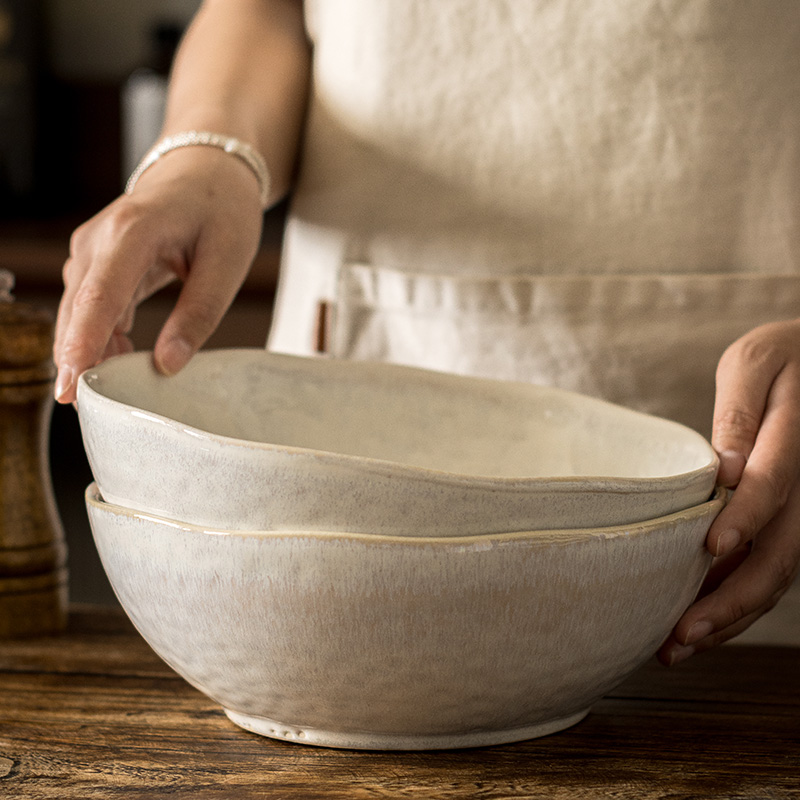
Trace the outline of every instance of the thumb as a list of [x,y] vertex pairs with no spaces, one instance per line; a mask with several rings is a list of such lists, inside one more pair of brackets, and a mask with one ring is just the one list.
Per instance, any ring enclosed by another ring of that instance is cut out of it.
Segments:
[[722,486],[735,487],[741,478],[762,424],[773,374],[767,380],[754,369],[743,369],[742,358],[735,343],[723,356],[717,369],[716,392],[713,421],[712,444],[720,459],[718,482]]
[[734,449],[717,450],[719,461],[719,469],[717,483],[721,486],[729,488],[735,488],[741,479],[747,462],[747,457],[740,452]]

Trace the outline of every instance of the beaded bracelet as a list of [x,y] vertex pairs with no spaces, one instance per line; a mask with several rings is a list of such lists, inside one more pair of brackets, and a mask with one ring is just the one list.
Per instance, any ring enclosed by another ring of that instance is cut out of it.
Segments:
[[235,138],[211,132],[190,130],[166,137],[160,141],[147,153],[128,179],[124,193],[130,195],[142,174],[168,152],[184,147],[195,146],[209,146],[218,148],[239,158],[251,169],[258,181],[262,210],[267,207],[269,198],[270,178],[265,161],[255,148]]

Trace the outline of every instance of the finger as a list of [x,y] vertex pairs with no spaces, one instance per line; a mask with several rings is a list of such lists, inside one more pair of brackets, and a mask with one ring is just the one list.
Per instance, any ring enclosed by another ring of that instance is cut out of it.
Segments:
[[56,364],[61,363],[61,352],[63,348],[63,340],[71,318],[71,312],[74,295],[83,276],[75,273],[81,272],[80,265],[74,258],[70,257],[66,262],[62,271],[63,276],[64,290],[59,305],[56,321],[53,352],[53,357]]
[[126,335],[115,331],[111,338],[104,353],[103,352],[102,360],[115,356],[131,352],[135,349],[132,340]]
[[[116,355],[132,352],[135,348],[129,335],[133,327],[135,313],[139,303],[176,279],[176,275],[164,265],[145,274],[135,292],[132,300],[116,323],[103,352],[97,361],[101,361]],[[73,367],[64,363],[63,346],[63,337],[69,328],[75,288],[66,288],[59,308],[54,347],[54,360],[60,367],[55,389],[56,398],[63,403],[75,402],[77,378],[83,367]]]
[[70,257],[65,264],[63,272],[64,276],[64,291],[60,302],[57,316],[53,352],[53,360],[57,367],[57,374],[54,387],[55,399],[60,403],[74,403],[76,399],[77,379],[81,371],[81,367],[70,363],[65,357],[65,348],[64,344],[70,330],[74,302],[77,291],[83,280],[86,270],[86,265],[83,260]]
[[256,252],[257,240],[251,249],[244,249],[239,241],[231,248],[224,247],[224,240],[219,237],[210,236],[198,246],[196,257],[173,310],[163,326],[154,349],[155,366],[164,374],[171,375],[181,370],[206,341],[217,327],[236,296]]
[[178,279],[178,272],[175,266],[185,260],[177,253],[173,259],[162,259],[151,267],[144,275],[138,285],[131,304],[134,309],[142,302]]
[[[800,509],[800,489],[797,489],[781,512],[754,540],[750,554],[722,580],[718,587],[692,605],[675,626],[672,637],[672,645],[706,649],[740,631],[756,618],[770,609],[792,584],[800,565],[800,531],[798,524]],[[669,643],[664,651],[671,650]]]
[[145,300],[177,279],[176,273],[170,265],[165,262],[153,266],[142,278],[131,301],[123,314],[116,324],[113,335],[120,334],[128,335],[132,331],[137,307]]
[[54,348],[54,360],[57,365],[61,364],[65,338],[70,328],[75,297],[94,261],[95,227],[102,227],[101,215],[76,228],[70,239],[70,252],[62,271],[64,289],[57,314]]
[[708,550],[715,555],[722,555],[731,551],[742,542],[751,540],[778,512],[785,504],[791,488],[797,484],[800,473],[800,405],[797,400],[800,395],[800,366],[791,364],[783,368],[773,382],[760,431],[739,484],[730,501],[711,526],[707,539]]
[[757,438],[766,408],[771,386],[776,375],[785,365],[785,361],[776,355],[776,350],[762,345],[763,332],[757,331],[737,341],[726,350],[719,362],[716,377],[716,396],[713,418],[712,443],[720,458],[719,483],[730,488],[738,483]]
[[733,639],[745,631],[759,619],[772,610],[777,604],[785,591],[776,594],[763,605],[748,615],[738,620],[729,626],[708,636],[689,646],[696,653],[703,652]]
[[106,254],[99,255],[91,264],[80,284],[71,296],[68,318],[61,340],[58,355],[59,372],[56,384],[56,395],[60,402],[69,402],[74,395],[75,381],[78,374],[100,361],[112,335],[125,315],[142,275],[152,262],[151,254],[143,248],[125,248],[121,246]]
[[[697,602],[718,589],[725,579],[737,569],[750,554],[751,550],[751,543],[745,543],[728,555],[720,558],[715,558],[693,604],[677,624],[681,624]],[[658,657],[665,665],[670,666],[694,653],[694,647],[684,645],[675,638],[675,628],[659,649]]]
[[692,645],[682,645],[672,637],[666,641],[657,654],[660,661],[667,666],[674,666],[693,655],[710,649],[734,638],[743,632],[773,607],[775,603],[772,603],[741,619],[736,623],[699,641]]
[[722,557],[714,558],[708,573],[696,597],[695,602],[717,590],[728,576],[736,570],[750,554],[752,549],[752,542],[746,542],[732,552]]

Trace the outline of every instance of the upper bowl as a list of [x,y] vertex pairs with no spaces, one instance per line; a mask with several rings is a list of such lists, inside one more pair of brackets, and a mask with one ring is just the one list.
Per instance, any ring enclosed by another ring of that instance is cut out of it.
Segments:
[[454,376],[393,365],[275,355],[260,349],[202,351],[178,375],[166,379],[154,370],[150,353],[116,356],[82,375],[78,387],[78,411],[88,458],[100,490],[108,502],[198,525],[240,530],[337,530],[393,535],[459,536],[518,530],[577,528],[625,524],[659,517],[703,503],[713,491],[718,464],[716,453],[701,435],[681,425],[567,391],[531,385]]

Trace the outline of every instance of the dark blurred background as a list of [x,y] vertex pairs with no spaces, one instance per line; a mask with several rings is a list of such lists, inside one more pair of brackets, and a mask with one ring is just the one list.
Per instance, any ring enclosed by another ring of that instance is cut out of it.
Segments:
[[[17,300],[47,307],[55,314],[61,291],[61,270],[66,259],[71,231],[118,195],[130,170],[157,135],[167,75],[176,45],[200,0],[8,0],[0,0],[0,266],[15,273]],[[115,602],[95,553],[83,504],[83,492],[91,477],[83,450],[75,412],[71,407],[54,409],[50,438],[50,453],[54,487],[70,550],[70,592],[73,602]],[[267,213],[263,243],[250,277],[209,346],[263,346],[268,332],[284,212],[282,206]],[[150,348],[177,291],[170,288],[148,301],[138,313],[133,338],[138,348]]]

